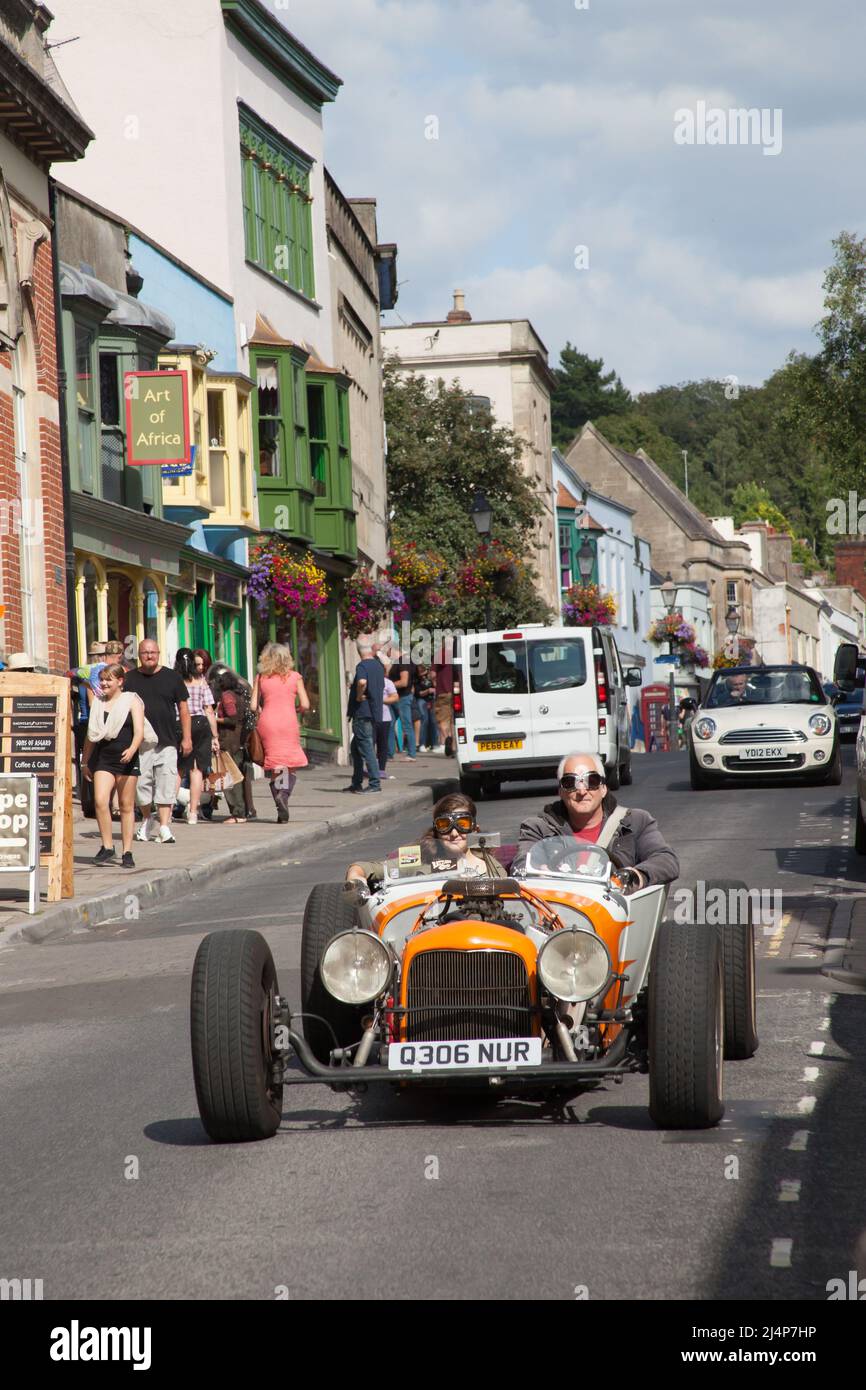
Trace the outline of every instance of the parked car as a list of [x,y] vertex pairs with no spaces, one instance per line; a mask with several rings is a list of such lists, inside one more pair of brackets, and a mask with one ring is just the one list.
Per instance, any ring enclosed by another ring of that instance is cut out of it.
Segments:
[[862,687],[852,692],[843,691],[834,682],[826,682],[823,687],[836,711],[839,736],[842,741],[856,740],[864,708],[864,693]]
[[554,780],[560,758],[577,749],[598,752],[605,764],[608,784],[612,789],[632,781],[627,687],[642,685],[641,668],[623,670],[613,636],[599,627],[545,627],[526,623],[513,630],[475,634],[459,638],[455,653],[453,705],[455,751],[462,791],[473,797],[498,793],[504,780]]
[[[866,683],[866,655],[862,654],[854,643],[844,643],[837,650],[834,666],[834,683],[848,700],[863,700]],[[854,844],[855,851],[861,855],[866,855],[866,730],[861,716],[856,738],[857,798]]]
[[714,785],[724,778],[747,778],[770,774],[803,777],[838,786],[842,779],[842,765],[836,713],[814,669],[797,665],[774,665],[728,668],[716,672],[689,731],[691,788],[698,790]]
[[[408,1087],[563,1103],[604,1078],[648,1073],[650,1116],[661,1128],[692,1129],[716,1126],[724,1113],[723,1058],[749,1058],[758,1049],[752,905],[723,926],[690,926],[662,919],[667,885],[651,885],[628,895],[630,871],[615,868],[605,850],[568,836],[539,840],[521,855],[486,836],[508,878],[480,876],[456,866],[450,846],[403,846],[354,897],[340,884],[316,885],[306,905],[301,944],[301,1001],[296,1011],[281,994],[270,948],[259,932],[233,928],[204,937],[194,964],[191,1000],[191,1039],[196,1096],[205,1130],[218,1143],[265,1139],[277,1132],[285,1089],[318,1083],[336,1091],[401,1090]],[[750,900],[744,883],[715,883],[730,900]]]

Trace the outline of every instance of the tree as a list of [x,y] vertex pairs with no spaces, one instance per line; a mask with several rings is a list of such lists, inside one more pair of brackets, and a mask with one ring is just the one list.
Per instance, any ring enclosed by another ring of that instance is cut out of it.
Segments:
[[824,277],[825,315],[816,327],[823,347],[814,358],[792,355],[788,362],[792,404],[797,420],[822,455],[826,465],[832,465],[833,485],[840,491],[863,487],[866,452],[866,240],[844,231],[833,241],[834,259]]
[[814,573],[822,567],[806,541],[796,535],[795,529],[790,520],[773,501],[767,489],[758,483],[750,482],[738,485],[733,494],[733,507],[734,523],[737,528],[748,520],[761,520],[766,522],[778,532],[792,535],[792,557],[795,562],[803,564],[807,575]]
[[[452,578],[479,549],[479,537],[469,511],[477,491],[485,493],[493,511],[492,536],[524,560],[510,594],[492,600],[492,617],[504,625],[517,621],[545,621],[551,613],[535,589],[534,548],[540,510],[535,489],[521,468],[522,442],[511,430],[496,424],[490,412],[470,409],[470,395],[457,384],[431,383],[416,375],[404,376],[393,359],[385,365],[385,415],[388,443],[387,468],[393,535],[443,555]],[[481,598],[461,597],[451,582],[443,587],[445,603],[436,615],[440,627],[483,627],[485,606]]]
[[615,371],[603,372],[603,359],[592,359],[567,342],[560,355],[560,366],[553,371],[556,381],[551,404],[553,442],[558,448],[568,446],[586,422],[599,416],[622,415],[632,408],[632,398]]

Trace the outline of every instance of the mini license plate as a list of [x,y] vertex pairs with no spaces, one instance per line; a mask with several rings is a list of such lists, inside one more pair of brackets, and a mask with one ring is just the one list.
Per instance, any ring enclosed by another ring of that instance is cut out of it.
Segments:
[[478,751],[501,751],[518,749],[522,749],[523,745],[523,739],[507,739],[493,740],[482,738],[476,740]]
[[777,759],[784,757],[786,752],[785,748],[778,746],[758,746],[756,747],[749,747],[742,749],[740,756],[745,759],[754,760]]
[[428,1070],[456,1070],[482,1067],[509,1068],[540,1065],[542,1060],[542,1040],[538,1038],[517,1038],[419,1043],[393,1043],[389,1045],[388,1066],[391,1071],[417,1072]]

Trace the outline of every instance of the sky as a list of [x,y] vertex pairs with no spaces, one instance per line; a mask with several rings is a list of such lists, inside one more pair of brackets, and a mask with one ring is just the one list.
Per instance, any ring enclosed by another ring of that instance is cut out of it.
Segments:
[[[633,392],[706,376],[758,385],[794,351],[813,351],[832,239],[843,229],[866,235],[866,121],[862,72],[866,19],[862,0],[564,0],[262,0],[344,83],[335,103],[324,107],[326,162],[346,195],[377,197],[380,240],[398,242],[399,303],[385,323],[443,318],[458,287],[475,319],[530,318],[555,365],[566,340],[617,371]],[[764,132],[746,144],[727,114],[742,107],[764,112]]]

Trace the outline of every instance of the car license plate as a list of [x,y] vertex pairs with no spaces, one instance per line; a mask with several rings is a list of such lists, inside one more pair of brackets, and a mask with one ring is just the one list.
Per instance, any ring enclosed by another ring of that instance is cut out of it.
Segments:
[[745,759],[755,760],[778,759],[785,756],[785,750],[779,746],[759,746],[755,747],[748,747],[743,749],[740,756]]
[[476,740],[478,751],[500,751],[518,749],[522,749],[523,745],[523,739],[506,739],[494,740],[479,738]]
[[421,1043],[393,1043],[389,1045],[388,1066],[391,1071],[415,1072],[427,1070],[456,1070],[481,1067],[508,1068],[541,1065],[542,1040],[538,1038],[515,1038]]

